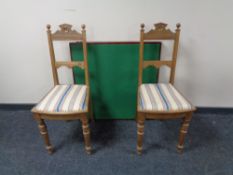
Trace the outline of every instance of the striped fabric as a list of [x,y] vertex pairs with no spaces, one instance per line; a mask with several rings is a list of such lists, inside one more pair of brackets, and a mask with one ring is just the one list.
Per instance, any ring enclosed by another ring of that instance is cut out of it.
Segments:
[[192,105],[175,89],[173,85],[169,84],[159,83],[157,84],[142,84],[139,88],[139,110],[144,111],[142,110],[151,111],[183,111],[192,110]]
[[87,86],[83,85],[56,85],[47,95],[47,96],[43,98],[43,99],[40,103],[39,102],[35,108],[35,110],[43,112],[78,112],[86,110],[87,106],[86,104]]

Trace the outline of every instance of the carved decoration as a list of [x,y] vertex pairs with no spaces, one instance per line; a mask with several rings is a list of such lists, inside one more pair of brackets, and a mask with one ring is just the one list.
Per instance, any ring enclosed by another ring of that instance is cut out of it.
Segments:
[[54,38],[55,39],[59,39],[63,40],[68,39],[81,39],[82,36],[83,35],[75,30],[72,30],[72,25],[68,24],[61,24],[60,26],[59,24],[60,30],[58,30],[53,34],[52,34]]
[[175,37],[175,33],[171,31],[171,30],[167,28],[167,24],[163,23],[158,23],[154,24],[154,26],[155,28],[150,30],[149,32],[145,33],[145,36],[149,38],[157,37],[159,36],[167,38],[171,38],[171,39]]
[[158,24],[154,24],[155,28],[156,31],[161,32],[172,32],[168,29],[166,29],[167,24],[163,23],[156,23]]
[[72,25],[66,24],[61,24],[60,26],[59,24],[60,30],[59,32],[59,30],[55,33],[60,33],[58,32],[63,33],[76,33],[77,31],[71,29],[72,27]]
[[70,32],[72,27],[72,25],[66,24],[63,24],[59,25],[59,26],[62,32]]
[[167,26],[167,24],[163,23],[156,23],[155,25],[154,23],[155,29],[150,30],[147,34],[154,33],[156,32],[157,33],[169,34],[170,35],[174,34],[171,30],[166,28]]

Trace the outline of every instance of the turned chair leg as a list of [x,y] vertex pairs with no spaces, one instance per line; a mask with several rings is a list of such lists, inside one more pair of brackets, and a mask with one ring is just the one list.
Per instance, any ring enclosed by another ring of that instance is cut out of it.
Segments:
[[90,137],[90,132],[88,124],[88,120],[85,116],[83,119],[82,117],[82,124],[84,139],[85,145],[85,149],[87,154],[91,154],[91,150]]
[[179,138],[177,148],[178,152],[182,153],[183,152],[184,144],[185,136],[187,133],[190,123],[190,122],[192,118],[192,112],[188,113],[187,113],[183,119],[183,122],[181,127],[180,130]]
[[43,119],[37,119],[38,123],[38,127],[40,131],[40,133],[42,136],[44,140],[46,147],[47,150],[49,154],[52,154],[54,150],[50,142],[48,133],[46,125]]
[[142,153],[142,145],[143,141],[144,129],[144,123],[145,119],[143,117],[139,116],[137,118],[137,152],[140,156]]

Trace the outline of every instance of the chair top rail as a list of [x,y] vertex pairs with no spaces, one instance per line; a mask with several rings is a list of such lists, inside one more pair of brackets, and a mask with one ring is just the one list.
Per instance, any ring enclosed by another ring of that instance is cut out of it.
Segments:
[[[52,40],[58,41],[71,40],[82,40],[82,33],[77,32],[77,31],[72,29],[72,25],[68,24],[62,24],[58,26],[60,27],[60,29],[53,33],[51,35]],[[49,25],[47,25],[47,29],[50,30],[51,26]],[[82,29],[85,30],[85,25],[82,25]]]
[[[171,30],[167,28],[167,24],[163,23],[159,22],[161,23],[158,23],[154,24],[154,29],[151,29],[150,31],[143,33],[143,40],[175,40],[176,36],[176,32],[172,32]],[[141,28],[144,32],[144,29],[145,25],[143,24],[141,24]],[[179,23],[176,26],[178,30],[180,28],[180,24]]]

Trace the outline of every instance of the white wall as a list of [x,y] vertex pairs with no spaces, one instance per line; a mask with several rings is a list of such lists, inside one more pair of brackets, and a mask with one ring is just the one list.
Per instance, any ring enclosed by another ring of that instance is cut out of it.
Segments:
[[87,27],[88,40],[95,41],[116,41],[139,40],[139,24],[144,22],[149,29],[153,23],[162,21],[168,23],[172,29],[178,21],[181,23],[181,35],[179,55],[176,78],[176,85],[193,104],[198,106],[225,107],[233,107],[233,49],[232,45],[233,35],[233,25],[232,21],[233,13],[233,0],[214,1],[210,0],[178,0],[174,1],[162,0],[68,0],[54,1],[56,0],[23,0],[19,1],[7,0],[1,0],[0,13],[0,20],[1,24],[0,35],[0,103],[36,103],[52,86],[52,77],[47,42],[45,25],[49,23],[54,27],[61,23],[65,22],[73,24],[78,27],[84,22]]

